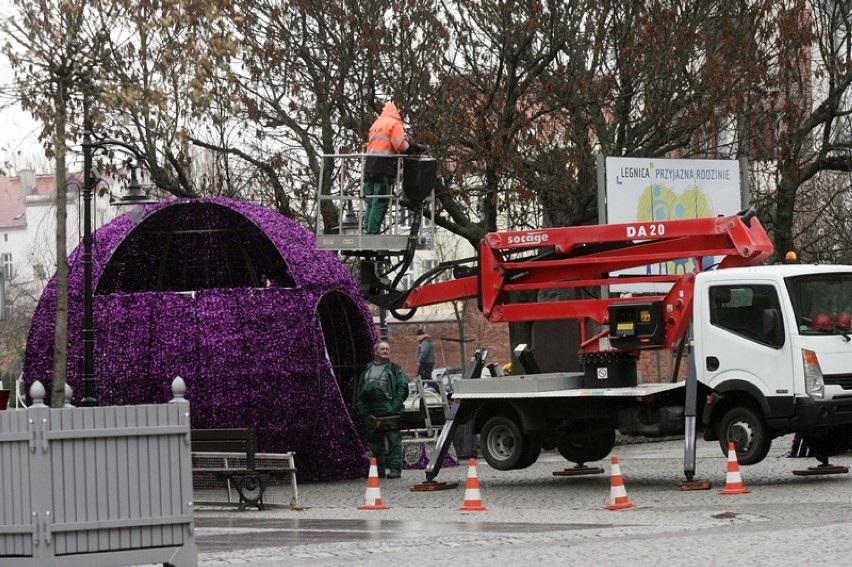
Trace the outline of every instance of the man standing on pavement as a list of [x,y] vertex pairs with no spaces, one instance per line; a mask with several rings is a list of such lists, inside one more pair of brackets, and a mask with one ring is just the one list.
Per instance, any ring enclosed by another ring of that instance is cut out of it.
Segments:
[[421,328],[416,331],[418,343],[416,358],[418,366],[418,374],[422,380],[431,380],[435,362],[435,355],[431,337]]
[[379,417],[402,414],[404,402],[408,395],[408,379],[403,369],[398,365],[390,360],[390,345],[383,341],[377,344],[374,358],[361,374],[356,394],[356,406],[364,421],[368,433],[367,440],[372,456],[376,458],[379,477],[385,477],[385,469],[388,468],[387,479],[401,478],[402,462],[402,440],[400,431],[375,430],[373,417]]

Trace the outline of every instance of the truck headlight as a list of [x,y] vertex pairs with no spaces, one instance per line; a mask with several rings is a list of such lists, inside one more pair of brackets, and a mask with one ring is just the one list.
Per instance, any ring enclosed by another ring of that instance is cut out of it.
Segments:
[[825,394],[823,377],[816,353],[812,351],[803,349],[802,354],[804,370],[805,388],[806,393],[813,398],[818,399],[823,399]]

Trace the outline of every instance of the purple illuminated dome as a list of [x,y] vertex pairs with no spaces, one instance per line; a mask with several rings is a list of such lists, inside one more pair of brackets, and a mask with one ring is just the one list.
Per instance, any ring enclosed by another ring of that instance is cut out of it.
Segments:
[[[358,374],[370,358],[376,337],[369,308],[359,296],[357,284],[334,254],[316,249],[314,236],[296,223],[269,209],[230,199],[206,198],[189,200],[170,200],[148,207],[144,219],[136,226],[126,214],[96,230],[93,247],[93,318],[97,399],[99,406],[162,403],[171,399],[170,383],[178,374],[187,382],[193,428],[251,427],[256,429],[261,452],[295,451],[300,480],[333,480],[363,477],[369,467],[363,433],[353,405],[353,393]],[[49,283],[35,311],[25,352],[24,377],[28,384],[37,379],[48,387],[52,377],[56,292],[55,278]],[[74,388],[75,404],[82,398],[83,251],[79,245],[69,257],[68,383]]]

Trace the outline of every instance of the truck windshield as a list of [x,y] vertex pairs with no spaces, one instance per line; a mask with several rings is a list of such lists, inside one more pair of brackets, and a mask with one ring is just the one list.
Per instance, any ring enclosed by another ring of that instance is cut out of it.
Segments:
[[852,321],[852,273],[834,273],[830,274],[817,274],[788,278],[786,282],[796,316],[797,326],[801,335],[833,334],[849,334]]

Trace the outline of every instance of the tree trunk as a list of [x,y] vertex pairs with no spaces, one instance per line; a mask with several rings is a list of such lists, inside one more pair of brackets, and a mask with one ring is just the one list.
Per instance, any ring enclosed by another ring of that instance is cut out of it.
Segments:
[[457,325],[459,341],[459,350],[461,362],[461,372],[463,376],[466,371],[467,365],[467,360],[466,345],[465,341],[466,337],[466,323],[468,315],[468,302],[464,301],[453,301],[452,305]]
[[56,103],[57,115],[55,137],[54,141],[56,152],[56,182],[55,195],[56,217],[56,321],[54,337],[53,376],[51,391],[51,407],[62,407],[65,402],[65,390],[67,365],[68,287],[67,238],[66,229],[67,225],[66,160],[66,133],[67,121],[64,85],[60,82]]
[[791,173],[785,172],[777,185],[775,223],[773,238],[776,256],[782,258],[790,251],[794,251],[793,226],[796,195],[800,184]]
[[[530,348],[534,348],[533,341],[533,321],[528,321],[524,322],[509,322],[510,348],[512,355],[512,369],[521,369],[520,363],[515,355],[514,350],[519,344],[527,344]],[[533,302],[537,300],[538,291],[533,290],[528,291],[514,292],[508,295],[505,303],[516,303],[520,301],[529,302]],[[513,370],[514,373],[519,373],[519,370]]]

